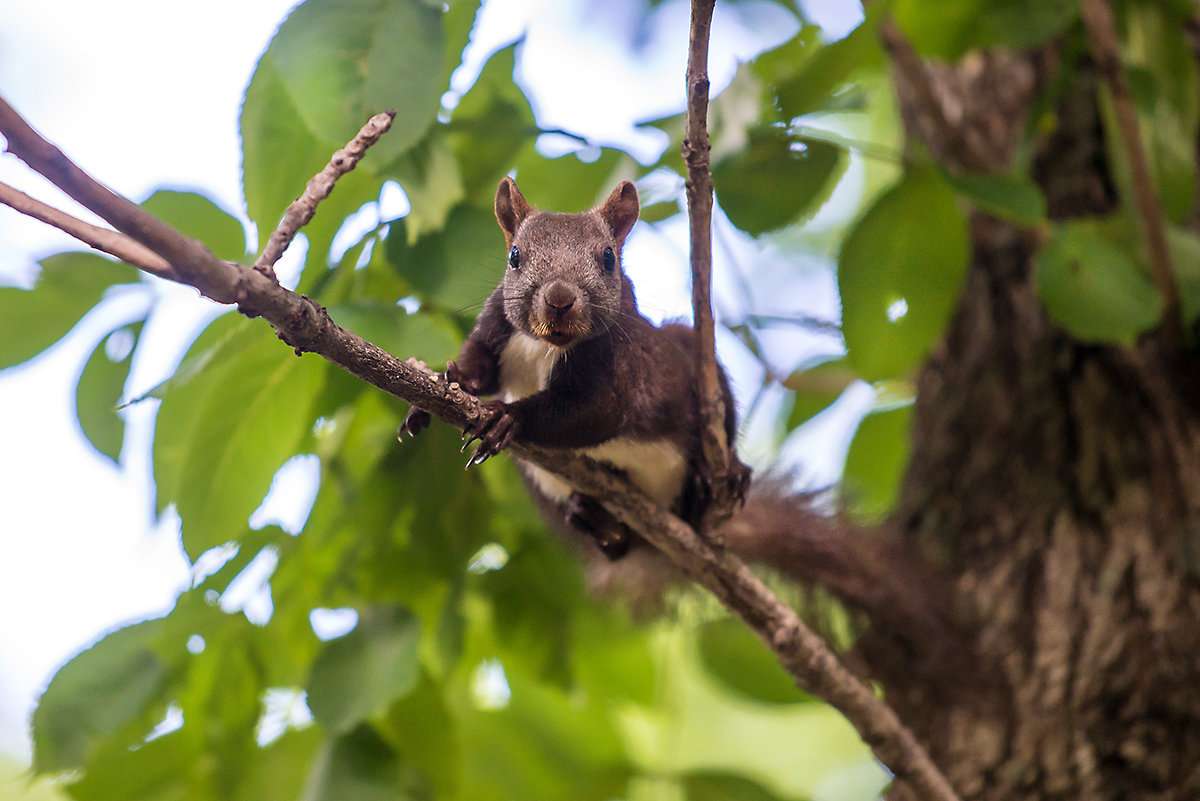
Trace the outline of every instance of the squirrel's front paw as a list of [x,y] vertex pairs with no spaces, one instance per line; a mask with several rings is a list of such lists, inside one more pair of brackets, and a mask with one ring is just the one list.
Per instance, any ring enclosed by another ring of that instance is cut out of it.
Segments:
[[467,376],[459,366],[455,360],[448,360],[444,375],[447,381],[451,383],[457,383],[462,389],[470,394],[477,396],[480,394],[481,385],[478,381]]
[[732,487],[732,496],[735,504],[739,508],[744,506],[751,485],[752,469],[739,461],[736,455],[731,452],[730,459],[732,463],[729,474]]
[[413,405],[410,410],[404,421],[399,428],[397,434],[397,439],[402,441],[405,434],[414,437],[427,427],[431,420],[431,414]]
[[511,442],[515,433],[515,419],[509,411],[507,405],[502,401],[494,400],[480,405],[479,416],[465,427],[463,433],[464,439],[463,450],[476,440],[480,443],[468,462],[467,467],[480,464],[506,448]]
[[737,458],[736,454],[730,452],[730,463],[725,471],[717,475],[713,474],[702,460],[696,464],[691,476],[691,486],[685,496],[683,513],[686,520],[693,526],[699,523],[710,506],[716,503],[731,511],[744,505],[751,483],[752,471]]

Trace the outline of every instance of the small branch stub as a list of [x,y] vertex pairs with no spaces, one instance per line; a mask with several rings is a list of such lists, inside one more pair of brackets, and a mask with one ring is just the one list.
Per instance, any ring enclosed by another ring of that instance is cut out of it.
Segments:
[[320,202],[330,195],[337,180],[355,167],[365,154],[366,150],[377,141],[391,127],[396,111],[391,110],[374,115],[347,145],[334,153],[324,169],[308,181],[304,193],[290,204],[278,226],[271,235],[262,253],[253,265],[253,269],[275,280],[274,266],[303,226],[312,219]]

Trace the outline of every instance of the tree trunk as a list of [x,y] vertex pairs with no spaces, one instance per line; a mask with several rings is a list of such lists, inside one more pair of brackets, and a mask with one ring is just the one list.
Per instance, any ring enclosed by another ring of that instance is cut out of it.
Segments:
[[[890,531],[947,575],[951,615],[965,634],[954,659],[914,661],[911,642],[903,651],[876,631],[861,644],[869,668],[883,682],[887,699],[929,749],[964,799],[1200,799],[1200,373],[1198,354],[1170,352],[1151,335],[1133,349],[1091,346],[1075,341],[1046,317],[1031,282],[1035,235],[978,215],[972,223],[973,257],[962,299],[944,340],[920,373],[909,470]],[[1017,56],[973,56],[953,66],[919,64],[894,32],[887,33],[905,125],[949,169],[1003,169],[1024,127],[1033,90],[1057,70],[1053,51]],[[1098,214],[1116,208],[1099,129],[1095,73],[1084,64],[1060,102],[1058,129],[1039,143],[1033,169],[1054,218]]]

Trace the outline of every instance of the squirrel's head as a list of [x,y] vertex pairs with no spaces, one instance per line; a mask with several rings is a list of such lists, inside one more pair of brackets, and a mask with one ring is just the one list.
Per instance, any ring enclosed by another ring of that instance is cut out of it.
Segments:
[[602,205],[578,214],[543,212],[529,205],[511,178],[500,181],[495,200],[495,212],[508,248],[507,265],[503,286],[505,315],[514,327],[557,347],[566,347],[606,330],[633,301],[631,288],[621,269],[622,246],[640,211],[637,190],[631,182],[621,182]]

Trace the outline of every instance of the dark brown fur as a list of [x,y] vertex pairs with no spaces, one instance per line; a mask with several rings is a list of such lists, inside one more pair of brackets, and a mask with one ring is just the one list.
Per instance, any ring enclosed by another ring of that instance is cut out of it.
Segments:
[[[544,347],[554,360],[543,388],[521,398],[489,400],[480,423],[464,433],[481,441],[473,461],[478,464],[515,440],[542,446],[582,449],[612,443],[666,443],[681,456],[687,471],[671,507],[693,523],[701,513],[705,491],[701,476],[692,328],[681,324],[654,325],[639,313],[631,284],[621,269],[621,248],[638,215],[637,191],[630,182],[622,182],[600,207],[578,214],[542,213],[528,204],[511,179],[505,178],[498,186],[495,209],[511,258],[503,280],[488,299],[457,360],[448,364],[446,376],[477,396],[504,393],[502,363],[515,335],[538,341],[525,349]],[[564,499],[547,497],[530,466],[522,468],[537,503],[554,525],[589,534],[610,558],[622,556],[634,538],[593,499],[576,492]],[[401,430],[415,434],[428,423],[428,415],[414,408]],[[722,374],[728,439],[734,436],[733,398]]]

